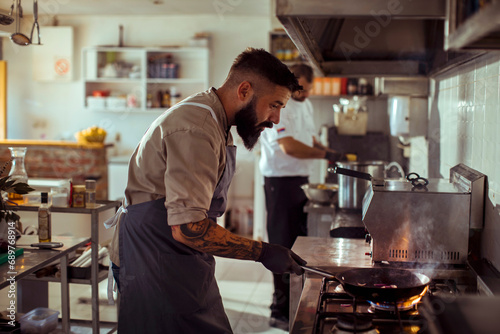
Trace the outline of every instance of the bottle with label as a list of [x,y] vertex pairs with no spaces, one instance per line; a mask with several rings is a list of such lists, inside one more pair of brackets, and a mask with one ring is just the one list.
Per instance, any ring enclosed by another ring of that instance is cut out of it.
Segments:
[[162,100],[162,107],[166,108],[170,108],[171,98],[170,92],[168,89],[164,92]]
[[72,204],[74,204],[72,206],[76,208],[84,208],[85,206],[85,193],[86,193],[84,185],[74,185],[73,188],[73,196],[72,200],[73,200]]
[[41,204],[38,210],[38,230],[39,242],[51,242],[51,215],[50,208],[48,202],[48,192],[41,192]]
[[347,84],[347,95],[354,95],[358,94],[358,80],[355,78],[349,78]]
[[85,183],[86,194],[85,199],[85,207],[88,208],[95,208],[96,204],[96,181],[94,180],[86,180]]

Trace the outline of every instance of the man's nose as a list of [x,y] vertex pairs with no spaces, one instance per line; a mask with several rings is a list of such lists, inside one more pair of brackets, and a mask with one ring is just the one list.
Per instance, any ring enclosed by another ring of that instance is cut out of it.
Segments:
[[281,110],[280,108],[273,112],[272,112],[269,119],[272,123],[277,124],[279,123],[280,119],[280,110]]

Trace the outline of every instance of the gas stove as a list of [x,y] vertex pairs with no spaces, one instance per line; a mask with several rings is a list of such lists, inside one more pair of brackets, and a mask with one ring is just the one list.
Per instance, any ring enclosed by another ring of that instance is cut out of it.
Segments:
[[[427,319],[419,312],[420,298],[415,299],[403,304],[382,304],[354,298],[344,291],[342,285],[333,279],[325,278],[322,280],[313,325],[309,333],[317,334],[322,333],[365,333],[369,334],[376,333],[388,334],[395,333],[428,333]],[[470,292],[469,287],[460,287],[454,279],[436,279],[431,282],[426,296],[439,296],[446,297],[455,296]]]
[[[427,330],[429,323],[428,317],[424,316],[423,306],[430,297],[443,299],[450,298],[454,299],[460,296],[474,296],[478,290],[478,279],[475,271],[465,265],[433,264],[420,264],[412,268],[409,264],[396,264],[397,267],[425,275],[432,279],[424,296],[417,300],[409,300],[403,304],[399,303],[397,310],[394,304],[378,304],[358,298],[354,298],[343,290],[342,285],[335,280],[312,273],[307,273],[301,276],[291,275],[291,305],[290,314],[294,314],[290,326],[292,334],[351,333],[418,333],[435,334]],[[363,240],[357,239],[299,237],[294,245],[293,250],[308,262],[309,266],[319,268],[330,273],[337,274],[355,268],[393,267],[390,265],[373,263],[368,256],[364,255],[370,246]]]

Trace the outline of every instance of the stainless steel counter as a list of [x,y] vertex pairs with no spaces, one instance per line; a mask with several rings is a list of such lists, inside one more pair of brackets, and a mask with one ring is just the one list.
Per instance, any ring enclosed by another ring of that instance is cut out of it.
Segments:
[[[298,237],[292,248],[292,250],[302,258],[307,261],[308,266],[316,267],[332,271],[333,273],[340,272],[349,268],[356,267],[371,267],[372,265],[370,256],[364,254],[370,252],[370,245],[363,239],[331,238],[312,237]],[[301,276],[291,275],[290,282],[290,328],[292,328],[292,324],[295,320],[295,316],[303,288],[306,284],[308,278],[318,278],[319,282],[321,277],[315,274],[308,273]],[[305,289],[303,293],[307,293]]]
[[[349,234],[354,236],[356,228],[363,230],[364,228],[360,211],[339,209],[334,205],[320,205],[310,201],[305,205],[304,210],[308,215],[307,225],[308,227],[308,231],[307,235],[313,237],[327,237],[331,236],[338,237],[348,237]],[[334,234],[332,234],[332,230],[336,230]]]

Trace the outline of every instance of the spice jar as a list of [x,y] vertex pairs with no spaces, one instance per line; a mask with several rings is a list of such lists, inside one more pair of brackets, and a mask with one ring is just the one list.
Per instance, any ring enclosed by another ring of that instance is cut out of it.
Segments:
[[86,190],[84,185],[74,185],[73,188],[73,195],[72,199],[73,199],[72,205],[73,207],[84,208],[85,206],[85,200]]
[[85,183],[85,189],[86,187],[85,194],[85,207],[88,208],[95,208],[96,204],[96,181],[94,180],[86,180]]

